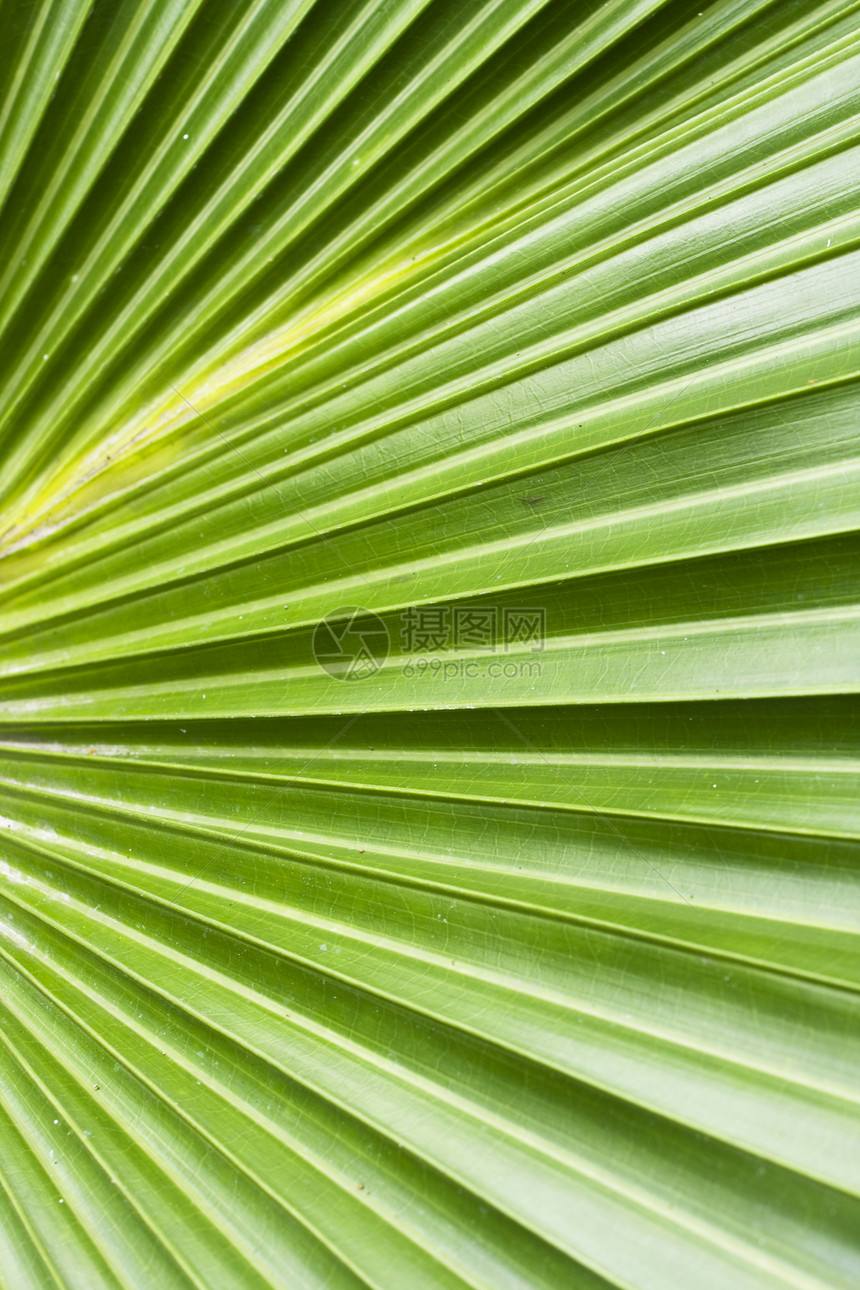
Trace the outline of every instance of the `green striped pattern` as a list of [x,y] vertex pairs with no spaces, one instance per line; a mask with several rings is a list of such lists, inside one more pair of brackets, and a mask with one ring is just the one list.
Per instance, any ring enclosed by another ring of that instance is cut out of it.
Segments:
[[[860,1281],[860,447],[856,377],[860,362],[860,3],[822,0],[5,0],[0,58],[0,497],[0,1288],[8,1290],[854,1290]],[[319,664],[324,619],[347,648],[388,636],[388,650],[348,678]]]

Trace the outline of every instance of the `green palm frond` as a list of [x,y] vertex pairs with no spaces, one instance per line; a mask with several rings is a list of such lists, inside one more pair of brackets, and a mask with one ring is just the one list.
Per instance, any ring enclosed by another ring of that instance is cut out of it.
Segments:
[[46,0],[6,0],[0,71],[0,496],[0,1209],[2,1290],[610,1290],[854,1290],[860,1280],[860,761],[860,441],[857,434],[860,339],[860,4],[819,0]]

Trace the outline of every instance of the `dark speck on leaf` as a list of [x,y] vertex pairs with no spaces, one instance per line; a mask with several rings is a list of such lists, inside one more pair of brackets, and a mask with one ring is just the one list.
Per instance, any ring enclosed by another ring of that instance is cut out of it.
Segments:
[[521,496],[519,499],[523,504],[530,507],[534,507],[546,501],[546,497],[544,496],[527,497]]

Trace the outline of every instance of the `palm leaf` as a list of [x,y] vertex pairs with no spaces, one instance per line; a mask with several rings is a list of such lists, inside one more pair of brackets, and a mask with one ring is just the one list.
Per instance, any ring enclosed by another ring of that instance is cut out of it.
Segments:
[[11,1289],[265,1288],[853,1288],[860,1277],[857,764],[860,465],[857,442],[858,72],[855,2],[474,0],[252,0],[6,0],[0,128],[3,381],[0,996],[0,1284]]

